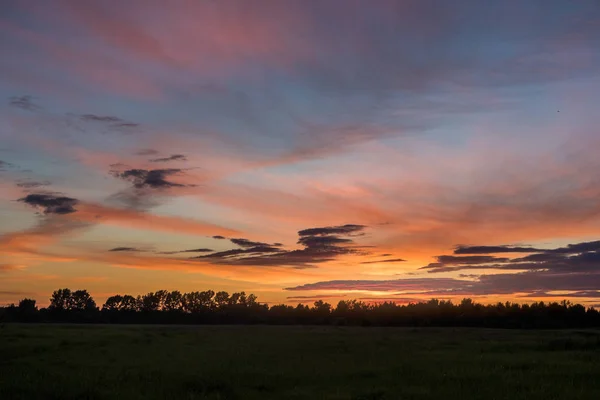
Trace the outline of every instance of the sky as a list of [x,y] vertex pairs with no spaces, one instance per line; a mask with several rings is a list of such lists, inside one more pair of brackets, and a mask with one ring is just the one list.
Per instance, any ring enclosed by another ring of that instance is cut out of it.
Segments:
[[5,0],[0,13],[0,305],[31,296],[44,306],[53,290],[64,287],[88,289],[100,304],[111,294],[141,294],[156,290],[252,292],[269,304],[359,299],[368,302],[471,298],[484,303],[570,300],[591,306],[600,304],[600,3],[596,1],[363,1],[341,0],[174,1]]

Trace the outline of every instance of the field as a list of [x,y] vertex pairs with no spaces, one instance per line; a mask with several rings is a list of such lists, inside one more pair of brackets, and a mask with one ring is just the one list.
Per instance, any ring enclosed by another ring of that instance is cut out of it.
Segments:
[[357,399],[600,399],[600,331],[526,331],[471,329],[430,329],[256,326],[211,326],[189,327],[144,326],[18,325],[0,325],[0,399]]

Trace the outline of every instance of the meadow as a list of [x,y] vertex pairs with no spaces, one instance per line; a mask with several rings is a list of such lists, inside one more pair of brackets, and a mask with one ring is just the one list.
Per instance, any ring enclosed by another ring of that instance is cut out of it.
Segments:
[[0,399],[356,399],[545,399],[600,399],[600,330],[503,330],[460,328],[394,328],[315,326],[176,326],[0,324]]

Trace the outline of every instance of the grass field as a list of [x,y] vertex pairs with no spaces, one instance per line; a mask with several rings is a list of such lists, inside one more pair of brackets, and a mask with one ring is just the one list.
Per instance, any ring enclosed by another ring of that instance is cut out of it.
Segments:
[[166,327],[154,326],[8,325],[0,326],[0,399],[358,399],[600,399],[600,331],[528,331],[465,329],[435,329],[239,326]]

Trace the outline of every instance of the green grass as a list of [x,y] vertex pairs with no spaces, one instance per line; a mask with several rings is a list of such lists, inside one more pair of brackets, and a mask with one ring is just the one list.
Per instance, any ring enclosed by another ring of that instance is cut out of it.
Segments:
[[600,331],[526,331],[471,329],[413,329],[391,328],[240,326],[162,327],[152,326],[8,325],[0,326],[0,399],[357,399],[545,399],[600,399]]

